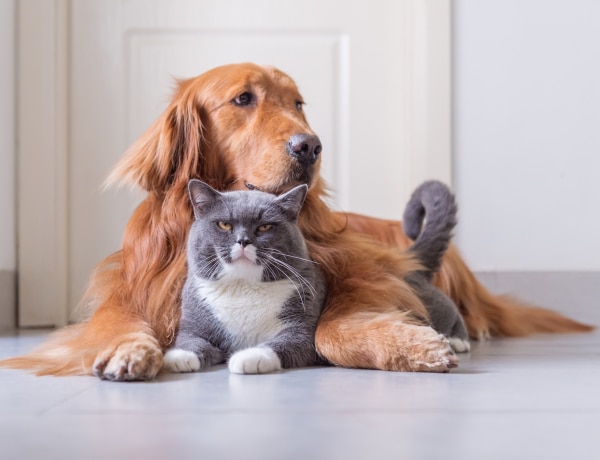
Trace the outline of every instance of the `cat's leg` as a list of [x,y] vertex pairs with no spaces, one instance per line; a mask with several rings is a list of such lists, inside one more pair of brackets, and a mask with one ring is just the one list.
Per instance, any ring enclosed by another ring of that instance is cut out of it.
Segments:
[[421,283],[427,283],[418,285],[412,284],[423,293],[422,299],[428,310],[432,327],[437,331],[445,335],[448,339],[453,349],[456,353],[461,353],[470,351],[470,345],[468,333],[465,323],[453,301],[447,296],[424,279],[420,278]]
[[456,353],[462,353],[470,351],[470,344],[468,332],[464,321],[460,315],[458,311],[456,311],[456,321],[448,338],[450,343],[452,347]]
[[173,347],[165,353],[163,368],[171,372],[179,373],[184,372],[196,372],[216,364],[223,362],[225,358],[224,352],[203,338],[187,332],[180,332]]
[[315,325],[305,324],[298,324],[287,328],[282,331],[274,338],[265,345],[269,347],[276,353],[280,360],[283,368],[294,368],[315,365],[317,358],[314,342],[314,333]]

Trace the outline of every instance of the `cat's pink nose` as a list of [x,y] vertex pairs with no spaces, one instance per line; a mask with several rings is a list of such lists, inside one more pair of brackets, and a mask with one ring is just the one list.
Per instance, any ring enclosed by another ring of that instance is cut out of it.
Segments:
[[248,245],[252,243],[251,242],[247,237],[241,237],[243,238],[239,238],[237,242],[239,244],[244,248]]

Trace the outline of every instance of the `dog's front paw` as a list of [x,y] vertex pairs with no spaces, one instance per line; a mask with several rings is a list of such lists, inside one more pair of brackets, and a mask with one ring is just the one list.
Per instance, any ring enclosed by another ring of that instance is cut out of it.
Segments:
[[228,363],[230,372],[238,374],[259,374],[272,372],[281,370],[282,368],[280,359],[272,349],[265,347],[256,347],[239,351],[232,355]]
[[153,379],[162,367],[163,355],[156,339],[148,334],[139,332],[124,335],[112,342],[110,346],[98,354],[93,365],[93,374],[105,380],[118,381],[149,380]]
[[449,341],[446,337],[427,327],[421,330],[417,338],[419,344],[412,349],[412,353],[410,357],[413,369],[422,372],[447,372],[451,369],[457,367],[459,361]]
[[436,337],[423,343],[421,350],[419,350],[418,356],[414,357],[414,363],[417,367],[417,370],[423,372],[447,372],[451,369],[458,367],[458,360],[447,338],[440,334]]
[[394,342],[387,342],[377,350],[378,359],[376,368],[395,371],[430,372],[446,372],[458,366],[458,360],[447,338],[437,332],[428,326],[412,325],[398,322],[388,331],[393,333],[388,336],[394,338]]
[[186,350],[175,348],[167,351],[165,354],[163,361],[163,368],[171,372],[177,373],[192,372],[198,372],[201,368],[201,362],[197,355],[193,352]]

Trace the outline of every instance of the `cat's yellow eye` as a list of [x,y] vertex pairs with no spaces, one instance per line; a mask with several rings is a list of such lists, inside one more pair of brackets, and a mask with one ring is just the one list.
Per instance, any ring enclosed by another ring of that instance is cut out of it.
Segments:
[[270,224],[264,224],[266,225],[261,225],[257,228],[258,232],[265,232],[271,229],[272,227],[272,225]]
[[226,231],[230,231],[232,229],[232,225],[230,223],[224,222],[218,222],[218,224],[219,228]]

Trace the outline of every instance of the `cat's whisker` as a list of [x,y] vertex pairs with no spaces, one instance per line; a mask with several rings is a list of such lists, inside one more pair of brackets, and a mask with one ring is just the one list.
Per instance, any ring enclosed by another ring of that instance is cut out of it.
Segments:
[[[304,295],[301,295],[304,293],[304,289],[301,282],[300,285],[296,284],[286,272],[282,269],[276,265],[271,265],[267,264],[264,266],[269,267],[277,270],[281,273],[291,282],[295,289],[298,295],[302,305],[304,311],[306,311],[306,308],[304,300]],[[300,289],[302,289],[302,294],[300,293]],[[274,274],[275,276],[274,272],[270,272]]]
[[277,274],[275,272],[272,268],[270,264],[267,263],[263,264],[263,265],[265,269],[272,278],[275,279],[277,278]]
[[300,274],[297,269],[294,268],[294,267],[287,263],[267,253],[268,254],[264,254],[267,260],[271,261],[276,264],[288,270],[297,277],[305,279]]
[[[271,267],[277,270],[277,271],[290,279],[290,275],[297,279],[300,286],[304,291],[304,285],[308,283],[302,275],[293,267],[267,253],[262,255],[265,262],[265,266]],[[271,270],[270,273],[274,273]]]
[[211,255],[211,256],[204,259],[203,262],[204,262],[202,266],[207,267],[214,264],[219,262],[219,258],[215,255]]
[[312,264],[319,265],[319,263],[312,260],[288,254],[285,253],[277,249],[273,248],[268,248],[268,250],[272,253],[273,253],[284,256],[284,257],[288,257],[307,262]]
[[[299,298],[304,311],[306,311],[305,301],[304,290],[302,286],[297,284],[292,280],[290,276],[280,269],[276,267],[274,268],[276,268],[291,282],[298,295]],[[302,293],[301,294],[300,289],[302,289]]]
[[301,285],[305,286],[308,288],[312,295],[316,296],[317,292],[310,282],[305,278],[292,266],[281,260],[276,258],[270,254],[265,254],[265,256],[269,261],[273,262],[278,269],[283,273],[287,275],[283,269],[279,267],[287,269],[293,276],[297,278]]
[[290,269],[289,269],[292,275],[298,280],[304,294],[304,287],[308,288],[309,292],[314,296],[318,295],[317,294],[316,291],[309,281],[297,272]]
[[214,254],[204,259],[201,264],[200,262],[195,268],[203,273],[205,273],[206,278],[213,278],[217,272],[219,268],[221,263],[219,259],[218,255]]

